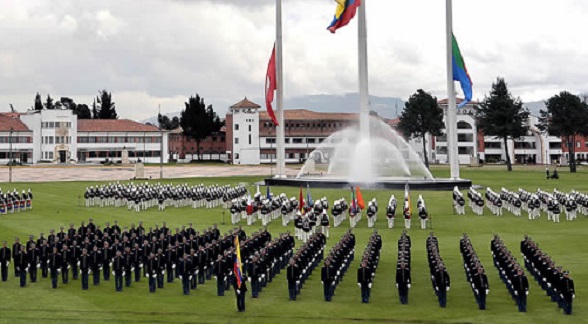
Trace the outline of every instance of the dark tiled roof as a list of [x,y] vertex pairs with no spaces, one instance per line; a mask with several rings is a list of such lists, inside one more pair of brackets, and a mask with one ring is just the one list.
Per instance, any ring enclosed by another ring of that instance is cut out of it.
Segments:
[[158,127],[152,125],[148,125],[136,122],[131,120],[125,119],[118,120],[108,119],[78,119],[78,132],[155,132],[159,131]]
[[18,114],[12,113],[5,113],[0,115],[0,131],[9,131],[11,130],[19,132],[31,132],[28,128],[20,119]]
[[257,108],[261,108],[261,106],[257,104],[252,102],[245,97],[244,99],[237,103],[231,106],[230,108],[237,109]]

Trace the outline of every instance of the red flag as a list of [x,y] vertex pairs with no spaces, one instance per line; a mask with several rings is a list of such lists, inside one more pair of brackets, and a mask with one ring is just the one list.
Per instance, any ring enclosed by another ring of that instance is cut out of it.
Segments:
[[304,203],[302,187],[300,185],[299,202],[299,209],[302,213],[304,207]]
[[276,71],[276,66],[275,45],[274,45],[268,66],[267,70],[266,79],[265,89],[266,103],[266,107],[269,115],[275,125],[279,127],[279,124],[272,107],[272,103],[274,99],[274,93],[277,88]]
[[365,203],[361,193],[360,190],[359,186],[357,186],[356,189],[357,195],[356,193],[357,199],[357,205],[361,210],[365,209]]

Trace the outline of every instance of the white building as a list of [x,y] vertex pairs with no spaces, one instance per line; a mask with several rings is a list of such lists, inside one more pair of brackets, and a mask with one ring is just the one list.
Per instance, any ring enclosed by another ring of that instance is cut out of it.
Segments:
[[[121,162],[123,155],[128,154],[130,162],[160,163],[163,152],[168,152],[168,133],[159,131],[157,127],[143,124],[128,120],[101,120],[87,119],[78,120],[76,115],[70,110],[57,110],[29,111],[25,113],[16,113],[0,114],[0,163],[7,163],[9,152],[13,151],[12,158],[20,162],[29,164],[46,163],[55,163],[100,162],[108,160],[114,162]],[[163,163],[168,162],[168,155],[163,153]]]
[[244,98],[243,100],[230,107],[226,117],[227,147],[226,149],[228,158],[233,164],[252,165],[259,165],[260,163],[259,114],[260,106]]

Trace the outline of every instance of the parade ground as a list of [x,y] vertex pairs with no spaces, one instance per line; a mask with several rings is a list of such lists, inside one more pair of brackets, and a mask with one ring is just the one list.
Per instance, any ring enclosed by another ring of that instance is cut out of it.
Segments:
[[[575,221],[566,221],[563,213],[559,224],[548,221],[544,212],[538,220],[529,221],[526,212],[519,218],[505,210],[503,216],[493,216],[487,208],[482,216],[474,215],[470,208],[466,206],[466,216],[453,213],[451,192],[411,192],[413,204],[420,194],[426,200],[431,218],[428,230],[421,230],[416,216],[409,231],[412,242],[412,283],[408,305],[400,305],[395,280],[398,240],[403,228],[403,221],[397,217],[395,228],[388,229],[384,210],[392,193],[402,203],[404,191],[361,190],[365,200],[377,199],[380,209],[375,227],[382,237],[383,245],[369,304],[362,304],[356,276],[359,260],[372,232],[364,217],[353,231],[356,235],[355,258],[343,280],[336,289],[332,302],[324,302],[319,267],[309,277],[296,301],[289,301],[284,270],[254,300],[248,291],[245,313],[237,312],[234,293],[231,289],[222,297],[216,296],[216,284],[212,278],[184,297],[179,279],[150,294],[146,277],[117,293],[112,280],[82,291],[80,280],[72,280],[67,284],[58,283],[58,289],[51,289],[50,279],[42,278],[21,288],[10,267],[8,282],[1,282],[0,323],[64,323],[71,322],[98,323],[138,322],[145,323],[334,323],[351,322],[438,323],[587,323],[588,306],[585,293],[588,289],[588,247],[586,243],[588,219],[580,214]],[[85,207],[83,195],[86,188],[117,180],[125,183],[134,176],[134,169],[121,167],[17,167],[13,169],[14,183],[8,184],[8,167],[0,169],[0,186],[3,191],[31,189],[34,195],[33,210],[0,216],[0,239],[10,246],[18,235],[23,243],[33,234],[37,240],[39,234],[74,223],[76,228],[91,217],[99,225],[117,220],[121,227],[142,221],[147,228],[166,221],[169,228],[173,229],[192,222],[198,231],[218,223],[222,235],[232,228],[230,214],[220,207],[212,209],[171,208],[159,213],[156,208],[137,213],[128,211],[126,207]],[[493,265],[490,244],[493,234],[499,234],[521,266],[520,242],[527,233],[560,266],[569,271],[577,287],[572,316],[565,316],[528,273],[530,291],[526,313],[520,313]],[[588,194],[588,171],[580,167],[578,173],[571,174],[564,168],[559,168],[560,180],[545,180],[545,167],[516,166],[514,172],[506,172],[504,166],[488,167],[462,167],[460,176],[473,180],[483,194],[485,186],[498,191],[503,187],[515,191],[521,188],[534,192],[539,188],[551,192],[556,188],[564,192],[575,190]],[[255,184],[272,173],[270,166],[260,167],[205,165],[201,166],[164,166],[164,179],[159,180],[159,166],[146,166],[145,175],[154,182],[200,184],[243,184],[254,194]],[[488,276],[490,288],[486,310],[479,310],[466,278],[458,243],[464,232],[468,234]],[[451,289],[448,293],[447,308],[440,308],[430,280],[425,241],[431,231],[438,237],[441,255],[451,277]],[[343,197],[350,201],[350,190],[320,189],[310,188],[313,199],[327,198],[330,203]],[[324,255],[350,226],[346,220],[340,227],[331,229]],[[267,227],[274,236],[282,232],[294,232],[293,222],[285,228],[278,218]],[[299,195],[299,188],[271,187],[274,196],[284,192],[290,197]],[[433,167],[435,177],[449,177],[448,167]],[[240,221],[248,236],[261,227],[259,221],[252,226]],[[295,250],[302,244],[297,239]],[[265,194],[266,188],[262,186],[259,190]]]

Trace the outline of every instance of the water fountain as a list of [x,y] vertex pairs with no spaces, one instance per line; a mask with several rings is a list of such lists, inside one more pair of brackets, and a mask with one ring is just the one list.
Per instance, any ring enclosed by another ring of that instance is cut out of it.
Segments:
[[[422,159],[406,141],[406,140],[380,118],[374,117],[369,117],[368,122],[359,124],[334,133],[323,141],[316,149],[309,154],[308,158],[295,178],[277,179],[266,179],[266,183],[271,185],[302,186],[335,188],[348,187],[352,185],[358,185],[369,188],[389,188],[402,189],[406,183],[417,189],[431,189],[450,190],[455,186],[466,187],[472,184],[469,180],[436,179],[425,166]],[[361,129],[364,124],[367,130]]]

